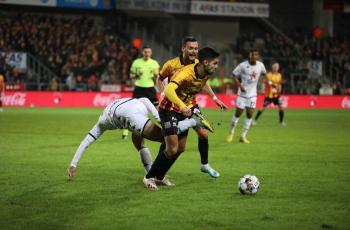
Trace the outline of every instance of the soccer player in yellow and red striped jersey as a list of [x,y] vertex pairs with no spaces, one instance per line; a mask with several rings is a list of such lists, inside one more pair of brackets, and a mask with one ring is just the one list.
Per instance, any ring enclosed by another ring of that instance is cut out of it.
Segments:
[[282,89],[282,76],[280,72],[279,74],[279,63],[275,62],[276,63],[273,63],[271,67],[272,71],[268,73],[267,73],[265,81],[265,96],[263,106],[257,113],[253,122],[253,125],[256,125],[259,118],[267,106],[272,103],[277,106],[278,106],[279,112],[279,121],[281,125],[285,126],[286,124],[284,121],[284,111],[280,98],[281,93]]
[[178,134],[178,122],[192,116],[196,109],[195,96],[198,92],[200,92],[210,76],[215,72],[218,67],[219,60],[218,58],[219,54],[214,50],[208,47],[207,47],[200,50],[198,54],[199,63],[187,65],[178,71],[172,76],[170,81],[164,90],[165,96],[162,100],[159,107],[159,113],[163,132],[165,140],[165,149],[161,146],[157,157],[152,165],[151,169],[143,179],[144,186],[148,189],[153,190],[158,190],[156,183],[157,180],[163,180],[166,174],[178,157],[185,149],[188,131]]
[[[172,76],[178,71],[188,65],[199,63],[197,58],[198,54],[198,44],[197,40],[193,37],[185,37],[182,41],[182,46],[181,53],[179,56],[169,60],[164,64],[160,71],[159,76],[157,80],[157,85],[158,89],[162,92],[164,91],[164,83],[171,82]],[[198,136],[198,148],[200,153],[201,161],[201,171],[208,174],[213,177],[218,177],[220,174],[209,165],[208,157],[209,149],[208,134],[206,130],[201,127],[197,127],[195,130]],[[213,91],[210,86],[206,83],[203,87],[204,91],[215,101],[217,105],[223,109],[227,108],[225,104],[218,99]],[[195,100],[192,104],[196,104]],[[161,98],[164,96],[162,94]]]

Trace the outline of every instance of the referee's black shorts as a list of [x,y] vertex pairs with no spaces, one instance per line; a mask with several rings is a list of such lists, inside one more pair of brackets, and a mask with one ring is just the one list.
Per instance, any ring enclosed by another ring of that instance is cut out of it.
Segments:
[[157,96],[156,89],[153,87],[140,87],[136,86],[133,93],[133,98],[138,98],[145,97],[149,99],[156,107],[159,103]]

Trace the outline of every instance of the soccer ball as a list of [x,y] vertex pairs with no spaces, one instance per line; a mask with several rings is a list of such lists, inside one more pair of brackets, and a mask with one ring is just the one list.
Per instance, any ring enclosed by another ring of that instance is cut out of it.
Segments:
[[258,192],[260,185],[260,183],[257,177],[254,175],[247,174],[247,175],[241,177],[238,182],[238,188],[241,193],[242,194],[246,194],[250,195],[255,194]]

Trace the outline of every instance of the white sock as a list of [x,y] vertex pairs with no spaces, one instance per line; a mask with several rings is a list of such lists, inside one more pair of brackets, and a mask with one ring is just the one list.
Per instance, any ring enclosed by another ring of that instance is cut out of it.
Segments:
[[183,120],[178,123],[178,128],[180,132],[183,132],[187,130],[192,127],[196,126],[196,122],[193,118],[189,118],[184,120]]
[[81,143],[76,151],[76,152],[72,160],[70,165],[76,167],[77,167],[77,165],[82,156],[90,144],[94,142],[96,140],[89,134],[88,134]]
[[243,129],[241,135],[241,137],[245,137],[249,129],[252,122],[252,118],[248,119],[249,118],[246,118]]
[[150,169],[152,165],[152,158],[151,153],[148,147],[146,147],[139,150],[139,151],[141,159],[141,161],[143,165],[146,172],[147,173]]
[[233,115],[231,123],[231,127],[230,128],[229,133],[234,134],[235,129],[239,120],[239,117],[237,117],[234,115]]

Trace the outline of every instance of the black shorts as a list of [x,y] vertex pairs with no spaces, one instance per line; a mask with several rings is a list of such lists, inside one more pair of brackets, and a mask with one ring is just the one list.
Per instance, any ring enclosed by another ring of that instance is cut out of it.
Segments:
[[165,110],[161,109],[159,112],[162,128],[162,134],[165,136],[173,135],[186,136],[188,135],[188,130],[179,134],[178,133],[178,122],[188,118],[183,115],[179,113],[172,111]]
[[275,105],[281,105],[281,102],[279,97],[271,98],[265,97],[264,100],[263,106],[265,107],[272,103]]
[[156,107],[159,103],[157,96],[156,89],[153,87],[145,88],[136,86],[133,93],[133,98],[138,98],[145,97],[149,99]]

